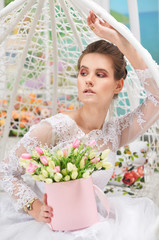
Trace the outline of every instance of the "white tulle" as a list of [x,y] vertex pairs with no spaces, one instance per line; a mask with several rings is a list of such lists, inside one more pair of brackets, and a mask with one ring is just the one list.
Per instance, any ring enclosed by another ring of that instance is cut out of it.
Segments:
[[158,208],[154,205],[152,201],[147,198],[143,198],[133,199],[125,197],[119,197],[109,198],[109,202],[111,211],[109,219],[104,219],[104,214],[105,212],[102,206],[98,202],[98,207],[100,219],[99,223],[96,224],[88,228],[79,231],[69,232],[53,232],[47,224],[37,222],[28,215],[26,214],[15,212],[15,211],[8,196],[0,200],[0,211],[1,215],[0,222],[0,226],[1,240],[29,240],[27,239],[42,240],[46,239],[49,240],[128,240],[158,240],[158,227],[159,229],[157,216],[158,212]]
[[[109,198],[109,204],[111,209],[111,213],[109,219],[105,218],[105,212],[100,203],[98,202],[99,213],[101,221],[89,228],[80,231],[70,232],[54,232],[50,230],[47,224],[37,222],[24,212],[23,208],[28,201],[37,196],[41,198],[43,190],[42,184],[27,184],[23,181],[24,169],[18,165],[18,160],[22,153],[29,152],[31,148],[40,144],[48,144],[54,150],[59,147],[62,147],[69,143],[73,142],[76,138],[80,139],[86,144],[95,139],[97,143],[97,149],[101,151],[107,148],[112,149],[108,159],[113,165],[115,161],[115,153],[119,147],[133,140],[146,131],[159,117],[159,90],[155,82],[147,71],[138,70],[137,73],[145,88],[147,95],[145,100],[138,108],[122,117],[108,121],[106,119],[101,130],[97,129],[85,134],[79,127],[76,122],[67,115],[63,114],[58,114],[52,117],[42,121],[31,129],[21,140],[10,153],[8,157],[1,162],[0,167],[0,181],[3,188],[10,196],[6,196],[0,199],[0,240],[29,240],[27,239],[41,240],[45,239],[50,240],[139,240],[159,240],[159,211],[157,207],[152,201],[147,198],[139,198],[135,199],[126,197],[119,197]],[[100,171],[93,174],[93,182],[103,189],[109,180],[112,174],[113,168],[106,171]]]

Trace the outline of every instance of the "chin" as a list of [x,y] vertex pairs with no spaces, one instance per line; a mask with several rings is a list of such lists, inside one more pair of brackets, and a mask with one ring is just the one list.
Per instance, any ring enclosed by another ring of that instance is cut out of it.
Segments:
[[[92,99],[79,99],[81,103],[82,102],[84,104],[97,104],[97,101],[96,101]],[[98,103],[99,103],[99,102],[98,101]]]

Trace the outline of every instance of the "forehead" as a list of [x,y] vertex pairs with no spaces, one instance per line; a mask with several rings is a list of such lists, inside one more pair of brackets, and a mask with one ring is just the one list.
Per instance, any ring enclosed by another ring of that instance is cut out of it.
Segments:
[[84,65],[85,66],[89,68],[102,69],[100,68],[104,69],[109,70],[107,69],[113,70],[113,62],[110,56],[105,55],[100,53],[89,53],[85,55],[84,55],[81,61],[80,66]]

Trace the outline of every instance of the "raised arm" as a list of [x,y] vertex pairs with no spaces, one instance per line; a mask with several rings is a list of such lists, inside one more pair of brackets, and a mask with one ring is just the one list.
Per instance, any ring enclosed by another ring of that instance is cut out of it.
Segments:
[[111,42],[116,45],[129,61],[135,70],[138,77],[145,89],[147,97],[143,103],[136,109],[132,112],[125,115],[117,120],[116,126],[119,128],[117,129],[119,137],[119,147],[127,143],[132,141],[136,138],[144,133],[155,121],[159,119],[159,90],[158,86],[156,82],[153,78],[146,64],[143,59],[132,45],[117,31],[113,28],[106,22],[101,22],[91,10],[87,20],[89,26],[93,31],[97,35],[102,38]]
[[[41,144],[45,144],[50,145],[52,141],[52,129],[50,124],[44,121],[32,127],[31,127],[30,131],[26,134],[10,152],[7,158],[6,158],[0,162],[0,181],[1,185],[8,194],[12,197],[15,208],[18,211],[23,211],[25,205],[30,201],[37,197],[36,193],[24,182],[22,176],[25,172],[23,168],[19,165],[19,157],[20,157],[22,153],[30,153],[32,147],[36,147],[37,146],[41,143]],[[33,210],[29,214],[39,221],[44,221],[41,216],[40,214],[41,208],[44,204],[39,200],[38,199],[33,203],[34,205]],[[44,200],[46,205],[46,197],[44,197],[45,199]]]
[[90,11],[90,14],[87,19],[87,22],[89,26],[93,31],[96,35],[115,44],[126,57],[132,65],[134,69],[143,69],[147,68],[147,67],[144,61],[133,46],[117,31],[113,28],[106,22],[105,23],[104,19],[102,23],[96,16],[93,11]]

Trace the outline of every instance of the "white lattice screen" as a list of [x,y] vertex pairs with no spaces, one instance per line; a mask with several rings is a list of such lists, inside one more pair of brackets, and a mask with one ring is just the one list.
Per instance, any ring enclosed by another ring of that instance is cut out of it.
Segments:
[[[129,33],[123,31],[128,31],[118,25],[112,17],[103,9],[91,1],[87,0],[27,0],[17,0],[10,4],[0,12],[0,133],[1,137],[0,147],[1,157],[3,157],[4,153],[28,130],[30,126],[38,122],[43,118],[48,117],[60,111],[78,108],[76,79],[77,73],[77,61],[80,54],[87,44],[98,39],[88,27],[86,21],[87,12],[92,9],[99,15],[116,27],[121,28],[121,32],[129,37]],[[129,73],[124,88],[115,104],[114,116],[124,114],[135,108],[145,97],[144,91],[130,65],[128,65]],[[157,142],[158,140],[158,123],[156,123],[148,132],[152,148],[158,148]],[[136,102],[132,101],[132,94],[136,96]],[[154,68],[150,61],[150,69]],[[157,73],[153,72],[154,76]]]

